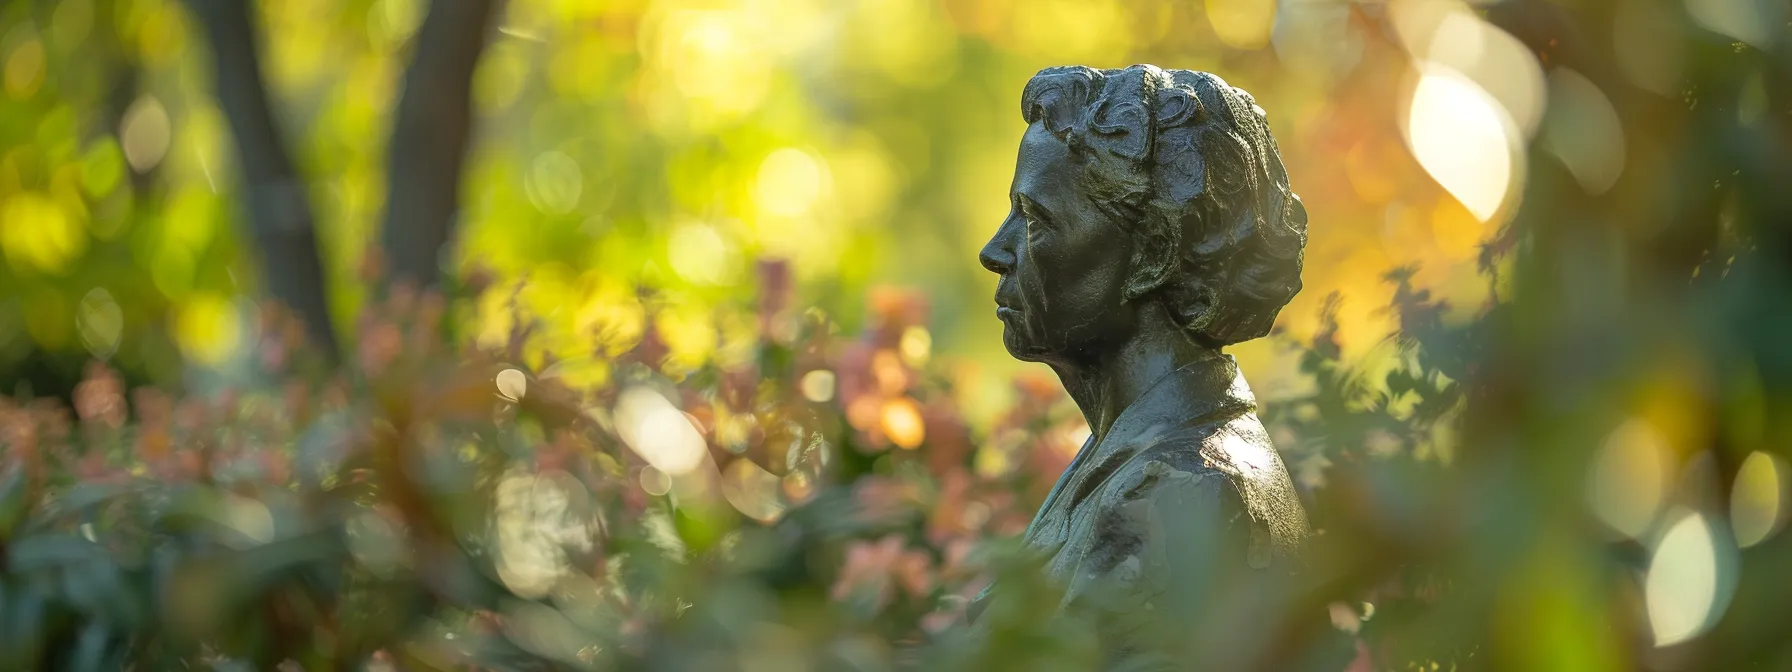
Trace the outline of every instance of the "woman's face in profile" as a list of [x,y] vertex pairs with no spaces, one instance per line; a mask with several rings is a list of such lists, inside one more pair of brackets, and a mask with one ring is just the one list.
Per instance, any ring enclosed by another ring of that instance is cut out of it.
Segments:
[[1004,325],[1004,346],[1017,359],[1050,363],[1071,362],[1099,356],[1107,345],[1128,336],[1134,326],[1133,309],[1122,299],[1131,257],[1131,241],[1128,233],[1092,202],[1080,187],[1081,169],[1066,145],[1038,122],[1031,124],[1022,140],[1010,193],[1010,211],[979,255],[980,264],[1000,276],[996,293],[997,313]]

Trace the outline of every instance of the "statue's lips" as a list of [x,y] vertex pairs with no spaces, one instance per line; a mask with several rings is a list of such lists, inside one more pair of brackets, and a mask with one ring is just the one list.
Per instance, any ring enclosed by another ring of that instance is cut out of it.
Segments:
[[997,318],[1005,321],[1011,319],[1020,317],[1020,311],[1006,306],[998,306],[996,310]]

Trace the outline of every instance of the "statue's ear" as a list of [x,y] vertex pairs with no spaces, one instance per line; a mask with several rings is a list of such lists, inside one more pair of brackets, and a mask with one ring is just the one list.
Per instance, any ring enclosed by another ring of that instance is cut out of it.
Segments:
[[1131,265],[1129,276],[1123,291],[1124,300],[1131,301],[1150,294],[1169,282],[1179,265],[1181,227],[1173,223],[1161,223],[1157,225],[1141,222],[1136,226],[1131,238],[1132,242]]

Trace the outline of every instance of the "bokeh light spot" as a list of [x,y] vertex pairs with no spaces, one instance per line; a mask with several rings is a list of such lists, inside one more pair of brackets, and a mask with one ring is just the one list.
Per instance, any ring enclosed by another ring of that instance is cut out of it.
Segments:
[[836,375],[830,370],[814,370],[805,374],[800,381],[800,388],[805,398],[812,402],[822,403],[832,400],[835,394],[836,384]]
[[1011,27],[1004,33],[1016,50],[1037,59],[1044,59],[1056,63],[1107,62],[1123,58],[1130,50],[1134,29],[1126,25],[1126,14],[1118,4],[1085,0],[1035,0],[1025,4],[1025,10],[1013,12]]
[[497,374],[495,378],[495,382],[499,395],[513,402],[520,401],[526,394],[528,382],[526,374],[516,368],[507,368]]
[[1647,421],[1634,418],[1623,422],[1609,434],[1595,457],[1591,470],[1588,497],[1593,513],[1610,528],[1633,538],[1639,538],[1649,529],[1663,501],[1672,471],[1672,456],[1665,436]]
[[1587,193],[1597,195],[1609,190],[1623,172],[1626,158],[1625,140],[1616,110],[1608,99],[1593,82],[1573,70],[1563,67],[1551,72],[1549,86],[1549,110],[1541,138],[1542,147],[1560,160]]
[[1406,128],[1406,138],[1415,157],[1427,173],[1482,221],[1490,220],[1499,212],[1513,189],[1513,174],[1516,163],[1516,130],[1498,102],[1472,81],[1446,68],[1428,67],[1419,79],[1412,93]]
[[1648,617],[1657,647],[1669,646],[1690,640],[1702,633],[1715,621],[1727,604],[1729,588],[1735,578],[1732,571],[1734,549],[1718,543],[1706,518],[1700,514],[1683,511],[1676,515],[1655,547],[1645,581],[1645,598]]
[[208,292],[198,292],[189,296],[179,307],[173,326],[173,336],[182,353],[191,360],[209,366],[220,365],[235,352],[241,339],[241,326],[236,304],[224,296]]
[[4,66],[4,87],[8,96],[16,100],[28,99],[38,90],[43,81],[45,72],[45,55],[42,43],[33,37],[16,46],[7,57]]
[[1739,547],[1746,548],[1761,543],[1779,530],[1784,523],[1792,474],[1783,458],[1766,452],[1754,451],[1746,458],[1740,467],[1731,491],[1730,520]]
[[529,79],[530,53],[512,41],[496,41],[487,48],[480,60],[473,83],[473,98],[478,109],[489,111],[503,110],[515,102],[521,95]]
[[918,447],[925,438],[925,425],[918,406],[913,400],[906,397],[901,397],[888,401],[883,405],[879,419],[879,428],[892,442],[904,449],[913,449]]
[[785,507],[779,496],[780,479],[748,459],[736,459],[728,465],[723,474],[721,488],[724,498],[742,514],[763,523],[773,522],[781,516]]
[[375,43],[396,45],[409,38],[421,22],[423,13],[420,0],[377,0],[367,9],[368,28],[369,34]]
[[647,54],[655,65],[670,73],[669,79],[676,92],[693,105],[676,102],[671,104],[690,117],[691,126],[706,128],[757,108],[764,100],[769,90],[772,76],[769,50],[760,47],[749,29],[750,18],[739,12],[679,10],[668,16],[657,37],[657,48]]
[[0,208],[0,245],[10,266],[16,271],[35,271],[58,276],[87,249],[87,235],[79,221],[72,217],[55,200],[30,192],[11,195]]
[[123,155],[116,142],[109,136],[103,136],[95,141],[82,157],[81,168],[82,185],[89,195],[99,199],[111,194],[121,180],[125,163]]
[[890,206],[898,189],[898,176],[891,164],[891,159],[873,134],[861,131],[854,134],[845,145],[829,153],[827,164],[835,187],[837,203],[842,217],[849,221],[871,221],[884,214]]
[[1258,0],[1206,0],[1205,4],[1208,18],[1216,36],[1227,46],[1238,49],[1260,49],[1268,44],[1275,24],[1278,3]]
[[149,171],[162,161],[170,145],[172,127],[167,111],[159,100],[149,95],[144,95],[132,103],[121,118],[119,135],[126,160],[133,169],[140,173]]
[[1529,47],[1515,37],[1485,20],[1466,4],[1455,0],[1401,0],[1389,6],[1397,37],[1416,63],[1423,63],[1428,68],[1443,68],[1458,73],[1491,96],[1506,113],[1524,139],[1531,138],[1541,120],[1546,94],[1541,66]]
[[671,487],[671,479],[665,472],[651,465],[644,466],[637,477],[644,491],[653,496],[662,496],[668,493]]
[[1776,35],[1776,27],[1784,27],[1786,19],[1786,4],[1777,0],[1684,0],[1688,15],[1695,21],[1710,30],[1747,43],[1764,51],[1769,51]]
[[754,190],[755,199],[761,210],[772,215],[785,216],[798,216],[808,213],[823,193],[824,179],[823,170],[816,160],[804,151],[793,148],[783,148],[769,154],[761,164]]
[[656,391],[645,387],[633,387],[622,394],[615,409],[617,430],[624,442],[653,466],[673,478],[695,470],[708,456],[707,444],[687,416]]
[[711,285],[725,284],[738,273],[740,264],[736,252],[726,239],[712,226],[692,223],[678,226],[669,237],[667,244],[669,261],[676,273],[685,280],[696,284]]
[[875,0],[858,4],[857,24],[867,27],[857,45],[865,51],[867,60],[876,66],[883,76],[908,87],[924,88],[936,85],[950,78],[959,64],[956,57],[957,35],[934,14],[933,3],[910,0]]
[[222,513],[227,525],[241,535],[239,539],[226,542],[238,548],[245,548],[270,543],[275,537],[275,524],[272,514],[266,505],[256,499],[234,495],[225,495],[224,505]]
[[543,213],[551,215],[567,214],[578,206],[583,188],[583,173],[577,161],[561,151],[550,151],[539,153],[533,160],[525,181],[525,191],[531,203]]
[[497,486],[493,512],[497,555],[496,570],[501,581],[520,596],[535,597],[545,594],[570,567],[566,547],[586,549],[592,545],[592,530],[582,515],[590,494],[579,481],[562,471],[551,471],[535,474],[514,468],[500,480]]
[[406,538],[406,533],[399,525],[370,509],[350,517],[344,526],[346,546],[358,564],[381,576],[389,576],[404,566],[408,559],[408,551],[402,540]]
[[931,355],[932,341],[932,336],[926,328],[919,325],[911,325],[904,330],[898,345],[898,350],[904,363],[913,368],[919,368],[925,365]]
[[1489,230],[1460,203],[1452,198],[1440,197],[1431,212],[1431,233],[1437,248],[1447,259],[1452,261],[1473,259],[1479,252],[1481,243]]
[[51,43],[62,45],[74,45],[82,43],[90,33],[94,19],[95,11],[93,0],[64,0],[57,3],[50,22],[49,35]]
[[123,332],[124,318],[121,307],[111,294],[103,288],[94,288],[85,295],[77,306],[76,320],[78,333],[89,354],[98,360],[107,360],[116,352]]

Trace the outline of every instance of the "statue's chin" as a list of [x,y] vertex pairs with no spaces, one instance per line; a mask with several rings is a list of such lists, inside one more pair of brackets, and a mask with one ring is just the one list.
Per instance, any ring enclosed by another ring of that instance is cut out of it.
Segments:
[[1004,328],[1003,341],[1005,348],[1011,356],[1020,361],[1037,362],[1044,362],[1048,357],[1049,353],[1045,348],[1034,343],[1027,342],[1024,338],[1016,334],[1013,327]]

